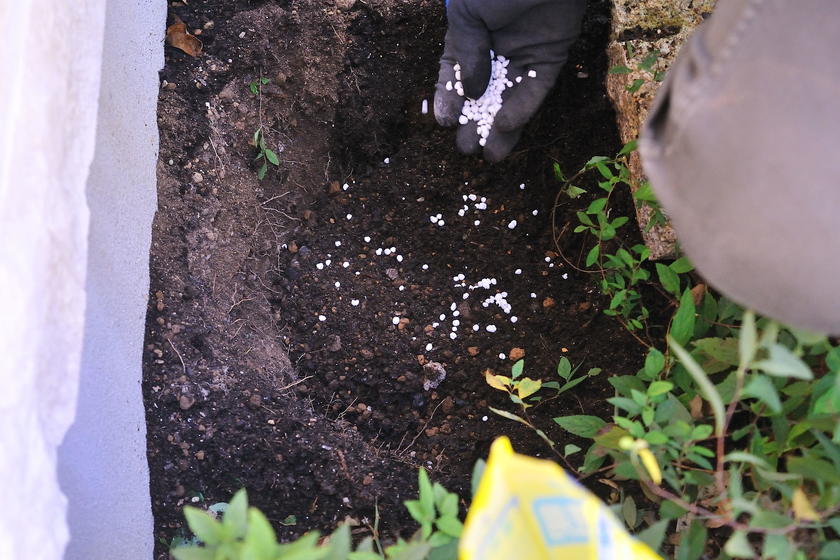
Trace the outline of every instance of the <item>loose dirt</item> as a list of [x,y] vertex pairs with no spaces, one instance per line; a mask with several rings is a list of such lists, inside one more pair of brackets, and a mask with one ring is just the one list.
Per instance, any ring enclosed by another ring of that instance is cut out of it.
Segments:
[[[431,105],[445,25],[442,1],[267,1],[190,0],[170,7],[205,44],[197,60],[167,46],[160,96],[159,210],[155,221],[144,371],[157,558],[166,558],[171,540],[182,530],[182,505],[219,503],[244,486],[286,539],[312,529],[328,530],[348,517],[364,532],[379,507],[384,535],[406,534],[413,526],[399,503],[416,492],[416,470],[421,466],[468,502],[470,470],[497,435],[510,434],[518,451],[548,457],[547,446],[525,428],[493,415],[488,406],[512,409],[512,402],[483,382],[485,368],[504,374],[524,351],[528,376],[551,379],[559,358],[605,370],[570,393],[535,408],[533,419],[561,444],[577,441],[554,426],[551,417],[579,413],[607,415],[608,375],[635,371],[642,350],[619,325],[603,315],[594,277],[574,271],[556,252],[550,215],[557,187],[551,163],[574,170],[593,155],[615,153],[619,147],[613,114],[604,91],[609,2],[591,1],[582,35],[553,94],[527,130],[515,154],[496,166],[454,153],[454,132],[436,127],[433,115],[420,113],[424,98]],[[252,136],[259,127],[281,161],[259,182]],[[582,203],[563,201],[556,215],[560,229]],[[564,254],[576,258],[582,246],[569,233],[561,243]],[[256,96],[248,84],[268,78]]]

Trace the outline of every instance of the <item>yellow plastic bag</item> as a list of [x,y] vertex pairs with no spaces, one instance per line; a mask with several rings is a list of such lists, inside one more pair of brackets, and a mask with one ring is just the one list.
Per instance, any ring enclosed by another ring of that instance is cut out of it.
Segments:
[[605,504],[570,477],[555,463],[514,453],[509,439],[501,436],[493,444],[477,493],[467,515],[459,549],[459,559],[467,560],[662,560],[649,547],[629,535]]

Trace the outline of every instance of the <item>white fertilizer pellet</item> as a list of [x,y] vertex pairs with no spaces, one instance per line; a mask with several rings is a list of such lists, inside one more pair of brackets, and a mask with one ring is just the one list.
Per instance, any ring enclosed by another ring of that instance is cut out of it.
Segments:
[[427,264],[424,264],[421,266],[422,270],[428,270],[428,268],[429,268]]
[[469,298],[469,294],[468,293],[464,293],[461,298],[465,300]]
[[529,78],[536,78],[537,74],[535,70],[529,70],[527,74]]
[[426,352],[427,351],[431,351],[433,347],[433,345],[432,343],[428,343],[425,347]]
[[[460,124],[464,125],[471,121],[476,122],[476,131],[479,137],[479,145],[484,146],[492,128],[496,115],[502,107],[504,90],[515,85],[507,77],[509,60],[500,54],[497,58],[491,51],[491,76],[485,92],[477,99],[467,98],[462,108],[462,113],[459,119]],[[463,87],[460,81],[460,66],[454,65],[456,82],[454,87],[459,95],[463,95]]]
[[487,332],[493,333],[496,332],[497,329],[495,325],[489,324],[491,325],[487,325],[486,328]]
[[383,252],[382,248],[378,248],[375,250],[375,254],[378,256],[381,256]]
[[386,157],[383,161],[386,165],[390,163],[390,158],[388,158]]
[[400,285],[398,289],[400,290],[398,291],[403,291],[405,290],[405,286],[404,285]]
[[536,293],[531,293],[530,296],[532,299],[536,299],[537,297]]
[[352,219],[352,214],[348,213],[347,215],[346,213],[346,220],[348,220],[348,221]]
[[423,114],[427,114],[428,112],[428,101],[427,99],[423,99],[421,105],[421,113]]
[[532,211],[532,215],[535,216],[539,215],[538,214],[538,210],[536,209]]
[[440,322],[441,321],[444,321],[446,319],[446,315],[445,314],[441,314],[439,317]]
[[349,189],[349,185],[346,183],[344,183],[342,187],[343,190],[346,191]]
[[513,323],[516,323],[518,321],[518,317],[516,316],[511,316],[510,320],[512,324]]
[[330,266],[332,261],[329,259],[327,259],[324,264],[326,265],[324,266]]
[[457,337],[457,333],[455,332],[450,332],[449,337],[451,338],[449,339],[455,340]]
[[567,280],[568,278],[568,273],[564,273],[562,276],[562,279]]
[[323,322],[327,320],[326,316],[322,315],[319,315],[318,317],[319,321]]
[[455,311],[457,307],[457,305],[453,302],[452,304],[451,302],[450,309],[451,311]]
[[341,241],[335,241],[335,245],[336,247],[340,247],[342,245]]
[[394,325],[398,325],[400,322],[400,318],[396,316],[392,318],[392,324]]
[[505,360],[506,358],[506,354],[504,353],[499,353],[498,357],[499,357],[500,360]]
[[318,263],[317,262],[316,267],[319,270],[323,270],[324,268],[324,264],[322,263]]
[[507,228],[512,230],[516,228],[517,224],[517,220],[513,220],[508,224]]
[[340,282],[336,281],[334,284],[336,288],[340,288],[341,285]]
[[520,275],[522,274],[522,270],[518,268],[514,272],[515,275]]
[[520,190],[525,190],[525,184],[523,183],[519,185]]
[[368,236],[366,236],[363,238],[366,243],[369,243],[371,240],[372,239]]
[[347,261],[345,261],[342,263],[342,267],[344,268],[348,268],[350,265],[351,264]]
[[359,305],[360,301],[357,299],[352,299],[351,301],[351,305],[354,306],[354,307]]
[[479,226],[480,224],[480,220],[475,220],[474,222],[474,226]]

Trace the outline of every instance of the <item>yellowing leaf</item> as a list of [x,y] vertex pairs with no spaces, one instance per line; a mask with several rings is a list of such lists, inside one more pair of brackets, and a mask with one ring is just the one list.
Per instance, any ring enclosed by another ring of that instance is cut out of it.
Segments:
[[504,376],[497,375],[493,374],[492,370],[488,369],[484,372],[487,384],[496,389],[503,391],[508,392],[508,387],[510,383],[510,379]]
[[526,377],[519,381],[516,386],[517,393],[520,398],[524,399],[529,396],[538,391],[542,387],[542,382],[538,380],[534,380]]
[[639,456],[652,481],[657,485],[661,484],[662,480],[662,474],[656,458],[652,452],[647,448],[642,448],[637,451]]
[[807,496],[800,486],[794,490],[792,498],[792,505],[796,519],[802,521],[819,521],[820,517],[818,513],[813,508]]

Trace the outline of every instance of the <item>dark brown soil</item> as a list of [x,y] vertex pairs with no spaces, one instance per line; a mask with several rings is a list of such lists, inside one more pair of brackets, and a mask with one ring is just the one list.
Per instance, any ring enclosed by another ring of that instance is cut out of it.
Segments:
[[[170,7],[204,41],[204,53],[196,60],[168,46],[160,99],[159,211],[154,226],[144,388],[149,429],[148,444],[158,558],[166,558],[170,541],[182,527],[182,505],[222,502],[243,486],[287,539],[310,529],[328,530],[347,517],[369,524],[378,503],[386,536],[412,529],[400,503],[416,491],[416,468],[426,466],[435,478],[468,499],[469,473],[496,435],[511,434],[519,452],[547,456],[550,450],[526,428],[492,415],[487,406],[512,408],[512,403],[484,383],[483,370],[509,371],[511,348],[525,349],[527,375],[549,379],[562,355],[579,365],[605,369],[573,392],[535,409],[534,418],[561,445],[575,440],[552,426],[551,417],[577,413],[606,415],[607,375],[635,371],[641,348],[614,321],[602,315],[594,279],[571,269],[554,253],[550,212],[557,187],[550,167],[554,160],[571,171],[596,154],[611,154],[619,149],[613,114],[603,90],[609,2],[591,1],[583,31],[555,92],[530,125],[516,153],[496,166],[454,153],[454,132],[437,128],[432,115],[419,112],[423,98],[431,103],[445,23],[442,3],[436,0],[302,1],[191,0]],[[251,138],[259,126],[282,161],[259,182]],[[440,362],[447,376],[432,388],[422,363]],[[481,301],[505,291],[510,313]],[[248,87],[261,76],[270,79],[258,97]],[[560,227],[575,208],[566,201],[558,214]],[[497,279],[490,289],[468,289],[484,278]],[[429,217],[441,213],[446,225],[433,225]],[[297,525],[279,524],[293,514]],[[487,209],[475,209],[485,196]]]

